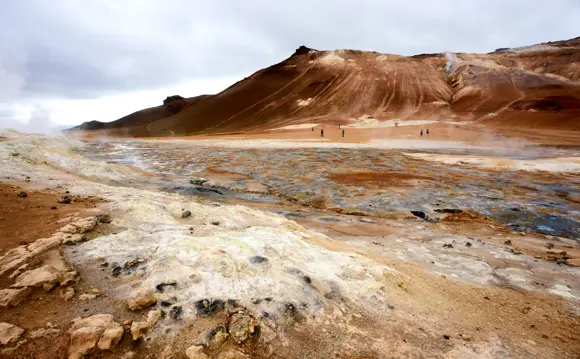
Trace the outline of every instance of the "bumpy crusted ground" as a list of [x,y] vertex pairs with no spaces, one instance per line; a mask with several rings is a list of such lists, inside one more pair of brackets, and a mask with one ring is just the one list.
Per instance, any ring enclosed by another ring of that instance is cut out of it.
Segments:
[[[13,296],[2,312],[1,321],[24,329],[7,328],[2,356],[18,358],[78,357],[83,353],[96,358],[246,358],[378,358],[401,357],[494,358],[517,357],[576,358],[580,352],[578,332],[580,293],[577,232],[561,218],[575,221],[577,183],[572,173],[504,172],[461,164],[451,167],[409,156],[398,150],[363,148],[344,149],[316,148],[274,149],[209,148],[177,142],[128,142],[95,144],[84,148],[72,140],[17,136],[0,144],[0,160],[5,182],[22,188],[4,187],[4,195],[14,199],[13,215],[36,232],[21,245],[16,239],[22,232],[8,229],[2,239],[8,244],[0,254],[3,294]],[[65,194],[71,197],[71,204],[57,204],[58,210],[44,209],[47,204]],[[43,227],[29,218],[44,218],[44,211],[58,211]],[[113,163],[132,158],[128,164],[141,166],[138,171]],[[534,222],[544,214],[552,221],[542,227]],[[70,153],[71,149],[93,156],[92,160]],[[315,195],[301,200],[299,194],[309,191]],[[22,189],[28,193],[26,199],[17,196]]]

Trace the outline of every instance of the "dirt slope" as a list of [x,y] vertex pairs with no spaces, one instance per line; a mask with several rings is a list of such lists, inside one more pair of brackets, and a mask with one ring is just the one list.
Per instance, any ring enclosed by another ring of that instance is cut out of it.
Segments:
[[493,125],[580,130],[580,38],[512,49],[499,49],[489,54],[428,54],[409,57],[351,50],[319,51],[301,47],[289,58],[280,63],[259,71],[218,94],[187,99],[187,106],[183,106],[177,111],[169,111],[166,105],[140,111],[111,123],[83,124],[80,129],[105,129],[114,134],[138,136],[164,136],[258,131],[303,123],[354,123],[362,119],[392,120],[421,119],[446,119],[478,121]]

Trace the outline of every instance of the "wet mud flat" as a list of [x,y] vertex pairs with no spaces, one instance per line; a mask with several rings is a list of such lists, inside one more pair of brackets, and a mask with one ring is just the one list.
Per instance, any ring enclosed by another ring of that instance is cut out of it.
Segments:
[[[203,148],[179,142],[131,141],[91,142],[82,154],[95,159],[134,166],[157,175],[153,180],[164,190],[203,197],[218,201],[262,202],[266,203],[287,202],[311,208],[339,213],[385,218],[401,218],[413,211],[424,213],[424,219],[436,220],[457,210],[474,213],[518,231],[551,235],[574,239],[580,239],[580,173],[557,173],[545,171],[524,171],[501,167],[492,169],[478,168],[465,163],[451,165],[426,161],[405,155],[416,151],[326,148],[266,149]],[[467,149],[429,150],[430,153],[446,155],[501,156],[510,159],[528,159],[578,156],[579,151],[529,147],[516,149]],[[194,184],[190,181],[192,177],[203,177],[207,182]]]

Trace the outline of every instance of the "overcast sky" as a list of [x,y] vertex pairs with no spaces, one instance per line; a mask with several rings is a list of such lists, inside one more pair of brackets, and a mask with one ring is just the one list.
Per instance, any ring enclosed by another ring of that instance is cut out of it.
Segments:
[[6,126],[14,121],[39,123],[39,116],[56,124],[77,124],[89,120],[111,121],[136,110],[160,104],[165,96],[176,94],[187,96],[218,92],[243,77],[286,58],[300,45],[321,49],[349,48],[407,55],[448,51],[461,52],[488,52],[500,47],[513,47],[580,36],[580,1],[576,0],[396,0],[299,0],[285,1],[259,0],[219,0],[205,1],[181,0],[4,0],[0,12],[0,125]]

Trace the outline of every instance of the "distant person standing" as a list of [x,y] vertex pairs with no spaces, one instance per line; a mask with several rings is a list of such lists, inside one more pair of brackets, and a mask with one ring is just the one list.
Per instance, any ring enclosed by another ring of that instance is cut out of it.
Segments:
[[429,134],[429,130],[427,127],[426,131],[426,135],[428,138]]
[[320,137],[324,137],[324,129],[321,129],[320,136]]
[[343,138],[345,134],[345,130],[343,129],[342,129],[342,136]]
[[420,133],[420,137],[423,137],[423,130],[421,129]]
[[314,131],[314,127],[312,127],[312,133]]

